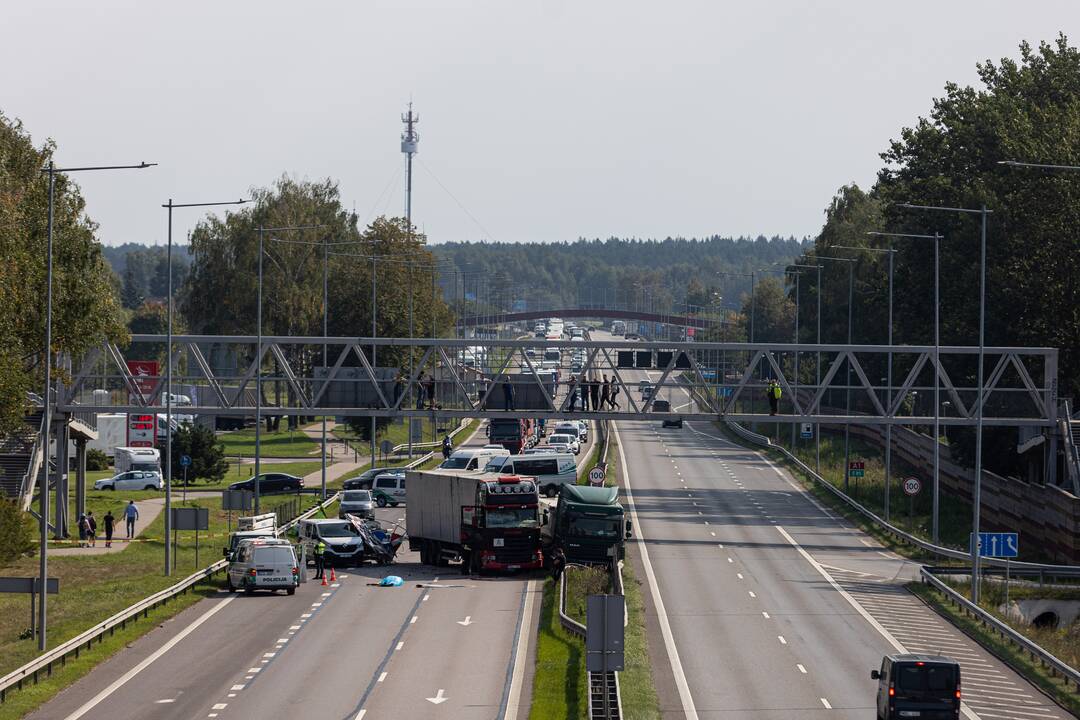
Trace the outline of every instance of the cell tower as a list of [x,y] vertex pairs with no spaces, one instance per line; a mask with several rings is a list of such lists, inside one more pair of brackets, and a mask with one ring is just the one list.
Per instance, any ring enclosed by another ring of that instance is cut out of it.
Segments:
[[407,158],[406,187],[406,199],[405,210],[410,236],[412,231],[411,212],[412,178],[412,165],[413,155],[418,152],[419,135],[415,128],[419,121],[419,116],[413,112],[412,103],[410,101],[408,112],[402,115],[402,121],[405,125],[405,130],[401,136],[401,152],[406,154]]

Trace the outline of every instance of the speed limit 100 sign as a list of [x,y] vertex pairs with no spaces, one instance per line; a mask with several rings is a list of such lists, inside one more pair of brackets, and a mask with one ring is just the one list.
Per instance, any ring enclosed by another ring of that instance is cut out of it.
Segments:
[[598,486],[602,486],[606,478],[606,473],[604,469],[599,467],[594,467],[589,473],[588,477],[591,485]]
[[909,477],[903,481],[903,489],[906,494],[910,496],[915,496],[921,491],[922,485],[921,481],[915,477]]

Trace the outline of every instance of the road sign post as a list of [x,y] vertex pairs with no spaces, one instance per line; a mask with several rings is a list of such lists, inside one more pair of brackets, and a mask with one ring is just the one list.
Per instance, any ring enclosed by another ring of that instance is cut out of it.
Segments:
[[190,456],[185,454],[180,456],[179,463],[183,469],[184,475],[184,488],[182,502],[186,502],[186,494],[188,486],[188,469],[191,464],[191,460]]
[[861,460],[853,460],[848,463],[848,475],[852,478],[860,478],[864,477],[865,471],[865,462]]
[[[35,611],[37,593],[41,591],[41,584],[40,577],[5,577],[0,579],[0,593],[30,594],[30,624],[31,638],[37,634]],[[59,589],[59,578],[46,578],[46,594],[57,594]]]
[[603,486],[606,479],[606,472],[605,468],[598,464],[597,466],[590,470],[588,476],[590,485],[595,486]]
[[803,439],[809,439],[813,438],[813,423],[802,423],[801,426],[800,437]]
[[178,530],[195,530],[195,565],[198,569],[199,543],[198,530],[208,530],[209,508],[179,508],[173,507],[171,511],[171,523],[173,530],[173,541],[174,545],[173,558],[174,564],[176,556],[176,534]]
[[902,487],[909,500],[909,529],[914,532],[914,502],[915,498],[922,489],[922,482],[916,477],[908,477],[902,482]]

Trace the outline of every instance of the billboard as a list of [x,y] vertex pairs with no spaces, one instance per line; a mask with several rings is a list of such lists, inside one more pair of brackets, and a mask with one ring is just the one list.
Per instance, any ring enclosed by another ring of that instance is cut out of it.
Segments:
[[159,379],[159,362],[150,360],[127,360],[126,364],[129,372],[132,376],[136,385],[145,398],[149,398],[153,391]]

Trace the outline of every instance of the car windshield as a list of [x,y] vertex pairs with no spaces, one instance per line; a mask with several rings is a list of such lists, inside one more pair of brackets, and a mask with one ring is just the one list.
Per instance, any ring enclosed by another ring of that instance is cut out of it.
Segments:
[[569,529],[569,535],[575,537],[581,537],[614,539],[619,537],[619,523],[608,520],[580,518],[573,519]]
[[551,444],[569,444],[571,440],[571,436],[562,434],[551,435],[549,442]]
[[349,523],[324,523],[319,526],[319,535],[324,538],[351,537],[357,535],[355,528]]
[[908,693],[938,697],[951,697],[956,685],[956,675],[955,668],[950,665],[928,663],[924,664],[899,664],[895,670],[896,685],[898,690]]
[[440,466],[440,468],[447,469],[463,469],[467,467],[471,459],[467,457],[451,457],[443,462]]
[[366,490],[357,490],[353,491],[345,491],[342,502],[352,502],[356,503],[363,502],[371,502],[371,497],[370,492]]
[[485,472],[497,472],[501,470],[504,463],[504,457],[495,457],[487,463],[484,469]]
[[535,528],[539,526],[536,508],[502,508],[486,510],[486,527],[491,528]]
[[292,549],[288,547],[280,546],[274,547],[260,547],[255,549],[253,562],[257,564],[294,564],[295,561]]

